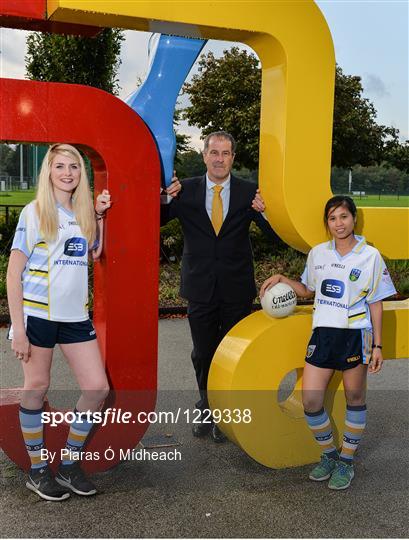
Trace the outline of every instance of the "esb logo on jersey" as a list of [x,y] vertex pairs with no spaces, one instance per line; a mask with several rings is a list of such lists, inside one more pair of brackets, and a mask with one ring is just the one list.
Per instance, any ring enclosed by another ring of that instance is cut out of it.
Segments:
[[74,237],[69,239],[65,243],[64,250],[64,254],[68,256],[80,257],[86,254],[86,239],[78,237]]
[[338,280],[329,279],[322,281],[321,289],[321,293],[326,296],[333,298],[340,298],[344,295],[345,286],[343,282]]

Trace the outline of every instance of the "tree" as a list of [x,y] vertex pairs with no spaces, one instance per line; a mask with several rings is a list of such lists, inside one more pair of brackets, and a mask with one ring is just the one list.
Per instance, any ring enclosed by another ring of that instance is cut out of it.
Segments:
[[398,131],[393,128],[377,124],[375,106],[367,99],[362,97],[363,89],[360,76],[345,75],[338,65],[336,71],[334,111],[332,157],[332,165],[343,167],[351,167],[356,164],[364,166],[381,163],[386,147],[392,141],[398,141]]
[[[409,175],[405,172],[384,162],[381,166],[376,165],[364,167],[360,165],[355,165],[352,169],[352,191],[363,191],[369,194],[374,194],[383,193],[388,194],[407,193],[409,186]],[[334,193],[348,193],[348,186],[349,169],[344,169],[333,166],[331,176],[331,186]]]
[[234,47],[228,51],[224,51],[224,57],[217,58],[210,52],[206,55],[202,55],[199,61],[199,74],[194,75],[191,82],[184,85],[184,92],[189,95],[191,105],[184,110],[184,118],[188,120],[190,125],[195,125],[202,129],[202,134],[206,135],[214,131],[224,130],[230,132],[238,143],[237,153],[235,161],[236,166],[245,166],[253,170],[258,164],[259,126],[261,82],[261,74],[258,59],[253,55]]
[[179,160],[175,166],[177,175],[180,178],[185,178],[197,176],[204,174],[206,170],[201,153],[194,150],[189,150],[179,154]]
[[20,158],[18,149],[17,147],[13,148],[13,147],[7,144],[0,144],[0,174],[10,176],[19,176],[19,162]]
[[117,29],[103,29],[98,35],[92,38],[79,36],[72,36],[34,32],[29,34],[27,41],[27,54],[25,58],[27,75],[31,79],[40,81],[74,83],[93,86],[117,95],[119,88],[117,74],[121,61],[119,57],[121,47],[121,43],[124,39],[123,32]]
[[[195,125],[202,129],[203,135],[221,129],[231,132],[238,142],[236,164],[253,169],[258,166],[258,148],[261,84],[261,71],[257,57],[235,47],[224,52],[224,56],[216,59],[212,53],[201,56],[199,63],[199,74],[193,76],[191,83],[184,84],[184,91],[189,96],[191,105],[184,110],[184,116],[191,125]],[[375,107],[370,101],[362,96],[363,89],[360,76],[345,75],[338,65],[336,71],[332,161],[332,165],[345,168],[358,164],[364,165],[379,164],[389,155],[392,164],[404,166],[408,158],[404,147],[398,143],[398,130],[377,124]]]
[[349,187],[348,183],[349,177],[348,171],[349,170],[334,166],[331,171],[331,188],[334,194],[344,194],[348,193],[348,187]]
[[385,159],[386,159],[387,164],[394,166],[409,175],[409,140],[407,140],[402,144],[395,144],[391,143],[387,146]]
[[183,134],[177,132],[176,129],[179,125],[182,113],[182,110],[178,109],[175,109],[173,121],[176,139],[176,144],[175,165],[180,164],[182,158],[182,154],[191,151],[190,142],[190,136]]

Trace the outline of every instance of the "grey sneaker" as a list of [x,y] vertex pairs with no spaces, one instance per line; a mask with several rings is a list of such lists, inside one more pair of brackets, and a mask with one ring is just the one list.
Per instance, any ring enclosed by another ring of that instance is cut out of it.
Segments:
[[350,465],[342,461],[337,461],[335,469],[328,484],[328,488],[335,490],[341,490],[346,489],[350,486],[351,482],[354,477],[354,468],[352,464]]
[[70,497],[69,491],[58,484],[54,478],[51,471],[48,466],[46,466],[39,469],[32,469],[29,474],[28,479],[25,486],[43,499],[48,501],[52,501],[56,502],[64,500]]
[[55,478],[58,484],[67,488],[79,495],[86,496],[94,495],[97,491],[94,485],[85,475],[80,466],[79,462],[75,462],[70,465],[60,465],[57,474]]
[[325,453],[321,455],[321,459],[319,464],[315,466],[313,470],[309,473],[309,479],[316,481],[323,481],[329,479],[336,467],[337,461],[328,457]]

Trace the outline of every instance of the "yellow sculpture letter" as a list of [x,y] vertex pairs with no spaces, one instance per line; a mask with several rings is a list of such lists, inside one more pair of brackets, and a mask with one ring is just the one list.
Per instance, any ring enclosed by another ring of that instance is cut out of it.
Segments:
[[[251,0],[234,3],[228,0],[209,1],[153,0],[48,0],[48,17],[57,21],[167,33],[191,37],[240,41],[252,47],[260,58],[262,71],[260,142],[260,184],[271,225],[288,244],[304,252],[325,239],[322,224],[322,214],[325,202],[331,195],[330,180],[332,121],[334,92],[335,62],[332,39],[324,18],[313,0]],[[209,378],[212,407],[220,409],[251,408],[251,423],[223,424],[223,430],[253,458],[271,467],[282,467],[306,463],[316,460],[317,451],[303,419],[299,393],[305,347],[311,326],[310,309],[299,309],[293,317],[273,321],[260,312],[240,322],[224,339],[215,355]],[[387,258],[408,258],[408,210],[403,208],[366,208],[359,210],[359,229]],[[401,302],[387,305],[385,320],[386,356],[399,357],[407,355],[408,304]],[[344,402],[338,379],[332,381],[332,402],[327,404],[337,427],[343,419]],[[281,405],[277,400],[277,391],[283,376],[297,368],[297,383],[293,394]],[[391,229],[399,234],[390,235]]]

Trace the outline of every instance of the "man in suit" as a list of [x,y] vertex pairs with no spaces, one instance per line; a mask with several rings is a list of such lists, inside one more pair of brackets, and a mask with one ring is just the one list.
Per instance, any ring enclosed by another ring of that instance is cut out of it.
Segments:
[[207,379],[212,358],[221,340],[236,323],[251,313],[252,303],[257,294],[254,278],[253,257],[248,228],[253,220],[271,236],[275,235],[268,223],[261,214],[265,207],[256,185],[233,176],[231,172],[235,154],[236,144],[232,136],[225,132],[216,132],[207,136],[204,143],[203,159],[208,171],[204,176],[182,180],[182,191],[162,211],[167,212],[167,219],[179,218],[184,236],[184,245],[182,261],[180,295],[188,300],[188,316],[193,344],[192,358],[201,398],[196,405],[202,412],[203,421],[193,425],[193,435],[199,437],[210,433],[215,442],[222,442],[225,438],[216,425],[204,419],[212,417],[208,414],[209,404],[207,398]]

